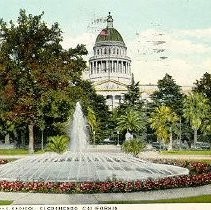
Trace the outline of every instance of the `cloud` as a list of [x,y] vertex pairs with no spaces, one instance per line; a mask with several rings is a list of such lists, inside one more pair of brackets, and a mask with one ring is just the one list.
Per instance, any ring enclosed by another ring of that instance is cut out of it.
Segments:
[[65,49],[75,47],[78,45],[76,44],[85,44],[88,51],[91,52],[94,45],[94,43],[96,38],[94,34],[90,33],[84,33],[78,36],[74,36],[74,37],[69,34],[64,34],[63,37],[63,41],[62,45]]
[[[190,31],[192,30],[182,32],[183,31],[177,30],[164,32],[151,29],[149,29],[140,33],[139,33],[136,39],[130,41],[129,44],[132,48],[130,49],[135,49],[140,51],[144,54],[152,54],[156,50],[163,49],[165,53],[168,53],[173,55],[176,54],[199,54],[204,53],[211,52],[211,46],[203,42],[206,40],[211,40],[211,37],[210,30],[198,30]],[[187,37],[187,34],[192,35],[192,37],[197,36],[197,32],[203,34],[203,39],[204,41],[191,39],[191,36]]]
[[205,39],[203,38],[211,40],[211,28],[205,28],[203,29],[199,29],[183,30],[178,30],[174,31],[179,34],[178,35],[190,37],[194,37],[202,39]]
[[198,43],[194,43],[190,40],[184,39],[174,39],[173,37],[169,37],[167,44],[171,53],[172,54],[176,54],[174,53],[181,54],[197,54],[206,53],[211,51],[210,47],[208,47],[202,44]]
[[211,56],[205,60],[204,59],[204,63],[203,61],[201,66],[204,70],[205,71],[209,73],[211,73]]
[[[211,29],[180,30],[174,30],[165,32],[148,29],[140,33],[133,39],[127,41],[126,46],[127,44],[128,54],[132,60],[132,72],[134,73],[136,81],[140,81],[141,84],[147,84],[149,83],[156,84],[158,80],[164,77],[165,73],[170,73],[179,85],[191,85],[206,72],[211,72]],[[89,52],[88,56],[84,58],[87,60],[93,55],[93,48],[97,34],[89,33],[84,33],[76,37],[66,34],[64,37],[63,48],[75,47],[78,44],[85,44]]]
[[[171,32],[165,32],[157,31],[150,29],[137,34],[139,35],[133,40],[129,40],[128,45],[129,53],[132,59],[132,67],[136,80],[140,80],[141,84],[152,83],[157,83],[157,80],[163,78],[166,72],[173,76],[177,83],[181,85],[192,85],[198,79],[206,72],[211,72],[211,42],[209,43],[205,42],[205,40],[211,40],[210,36],[211,31],[210,29],[198,30],[188,30],[184,31],[180,30],[175,30]],[[194,39],[194,37],[203,37],[203,40]]]
[[171,75],[179,85],[192,85],[195,81],[201,74],[197,71],[193,71],[196,67],[195,65],[184,61],[185,60],[179,59],[172,59],[174,60],[170,60],[167,62],[150,61],[145,62],[143,61],[134,61],[133,64],[133,72],[136,79],[136,81],[140,81],[140,84],[147,84],[149,83],[156,84],[158,80],[163,78],[165,75],[167,73]]

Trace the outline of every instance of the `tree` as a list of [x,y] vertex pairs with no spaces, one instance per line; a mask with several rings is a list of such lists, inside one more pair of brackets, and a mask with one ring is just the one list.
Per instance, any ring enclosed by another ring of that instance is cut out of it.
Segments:
[[[77,92],[72,89],[74,88],[69,88],[68,90],[64,91],[50,90],[43,93],[40,99],[38,107],[39,111],[38,115],[38,119],[36,121],[36,127],[38,127],[40,132],[41,132],[41,141],[42,148],[43,150],[44,141],[45,143],[47,139],[47,135],[51,136],[58,135],[62,135],[66,133],[67,125],[67,121],[71,118],[73,111],[74,110],[76,101],[75,102],[74,96]],[[44,136],[44,132],[45,130],[45,134]]]
[[209,110],[210,108],[208,103],[208,99],[204,97],[201,93],[191,93],[185,98],[184,103],[184,110],[183,108],[184,116],[188,122],[189,121],[191,126],[194,131],[194,147],[195,147],[197,140],[197,133],[198,129],[202,126],[202,122],[206,119],[209,114]]
[[88,123],[91,129],[91,132],[93,136],[93,142],[95,145],[95,133],[97,129],[98,125],[95,113],[91,107],[88,107],[88,113],[87,117]]
[[132,74],[131,84],[129,85],[128,86],[128,92],[126,93],[124,97],[125,103],[129,106],[131,106],[135,108],[137,105],[137,107],[141,107],[142,104],[143,106],[143,102],[144,101],[140,100],[140,93],[139,82],[136,83],[134,79],[134,75]]
[[151,116],[150,120],[151,126],[155,131],[158,138],[159,139],[160,139],[165,143],[169,143],[169,149],[172,149],[172,144],[173,142],[172,135],[176,125],[179,119],[177,115],[172,111],[170,107],[165,106],[161,106],[161,107],[155,109],[155,112],[152,113]]
[[[145,123],[146,121],[143,109],[144,107],[144,102],[140,97],[140,93],[139,82],[135,82],[133,73],[130,85],[127,86],[127,93],[124,94],[124,99],[125,100],[121,101],[120,106],[113,110],[110,124],[112,125],[110,126],[112,130],[117,129],[121,131],[123,135],[127,131],[134,133],[132,134],[137,133],[141,130],[142,134],[145,132]],[[135,125],[135,124],[137,120],[138,125]],[[132,116],[134,112],[135,116]]]
[[106,137],[106,132],[104,131],[107,131],[111,113],[110,115],[110,113],[107,105],[106,106],[106,101],[104,97],[102,95],[98,95],[96,92],[96,91],[92,85],[89,81],[85,81],[81,80],[77,85],[76,88],[78,89],[78,93],[75,97],[79,100],[83,102],[82,104],[83,110],[85,115],[88,116],[88,107],[90,107],[93,111],[94,112],[97,124],[97,129],[95,134],[95,138],[96,142],[98,142],[102,140]]
[[[62,37],[62,33],[57,23],[54,24],[49,28],[46,23],[41,20],[44,13],[37,16],[27,15],[25,10],[20,10],[20,14],[16,23],[11,22],[8,24],[2,20],[0,22],[0,38],[1,42],[0,55],[0,100],[6,107],[4,110],[4,119],[17,122],[18,123],[25,123],[28,125],[29,135],[29,152],[33,154],[34,134],[34,127],[37,123],[40,113],[40,103],[43,97],[46,97],[48,92],[61,92],[65,94],[79,81],[83,71],[86,66],[82,56],[88,53],[83,45],[79,45],[74,49],[64,50],[61,45]],[[69,110],[65,110],[68,112],[63,112],[64,118],[61,120],[65,121],[68,115]]]
[[211,143],[211,105],[209,109],[208,113],[209,112],[205,118],[204,117],[203,123],[201,128],[202,132],[203,130],[204,136],[205,134]]
[[[194,92],[198,92],[204,95],[209,101],[210,107],[211,105],[211,74],[207,72],[202,76],[202,78],[201,79],[196,81],[195,86],[193,89]],[[210,109],[209,113],[203,121],[203,123],[201,129],[204,133],[204,135],[206,135],[208,139],[210,139],[211,133],[211,111]]]
[[181,116],[182,114],[182,108],[183,95],[181,92],[181,87],[177,85],[173,78],[168,74],[166,74],[163,79],[159,80],[158,83],[158,90],[154,92],[151,96],[152,102],[154,107],[166,106],[171,108],[177,115]]
[[132,77],[130,85],[127,86],[127,93],[124,94],[124,99],[123,101],[119,101],[121,102],[119,108],[118,106],[117,111],[118,115],[125,113],[126,109],[131,108],[132,108],[138,111],[142,109],[144,102],[140,97],[140,93],[139,82],[136,83],[134,79],[134,75],[132,73]]
[[140,132],[144,130],[145,126],[145,120],[144,113],[142,112],[137,111],[131,108],[127,110],[125,114],[117,118],[117,129],[122,132],[124,131],[128,131],[132,133],[133,134],[138,134]]
[[196,81],[195,86],[193,89],[194,92],[198,92],[203,94],[203,95],[209,99],[209,100],[211,104],[211,74],[210,74],[206,72],[201,79]]

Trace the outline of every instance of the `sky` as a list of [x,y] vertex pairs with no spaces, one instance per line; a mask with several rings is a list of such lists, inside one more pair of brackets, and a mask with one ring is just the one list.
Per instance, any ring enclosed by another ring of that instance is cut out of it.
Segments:
[[156,84],[158,80],[163,78],[166,73],[170,74],[179,85],[187,86],[191,86],[196,80],[201,78],[205,72],[211,73],[211,1],[209,0],[29,0],[0,0],[0,17],[5,21],[16,20],[19,14],[19,9],[26,9],[27,13],[35,15],[41,14],[44,11],[43,19],[50,25],[57,21],[63,32],[63,46],[66,48],[74,47],[78,44],[85,44],[88,50],[89,54],[85,59],[87,60],[93,54],[92,49],[97,35],[102,28],[106,27],[106,23],[100,20],[104,20],[110,11],[114,21],[114,26],[121,34],[127,47],[128,54],[131,58],[132,62],[132,70],[136,81],[140,81],[140,84]]

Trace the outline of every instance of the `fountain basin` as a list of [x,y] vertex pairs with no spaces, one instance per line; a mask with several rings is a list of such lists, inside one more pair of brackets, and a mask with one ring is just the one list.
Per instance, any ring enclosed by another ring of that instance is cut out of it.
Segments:
[[26,182],[35,181],[67,182],[103,181],[115,179],[127,181],[138,180],[157,179],[167,177],[183,175],[189,174],[189,170],[181,167],[164,164],[159,164],[153,163],[122,153],[117,154],[90,152],[67,152],[63,154],[51,153],[47,153],[35,156],[29,156],[0,166],[0,180],[13,181],[22,181]]

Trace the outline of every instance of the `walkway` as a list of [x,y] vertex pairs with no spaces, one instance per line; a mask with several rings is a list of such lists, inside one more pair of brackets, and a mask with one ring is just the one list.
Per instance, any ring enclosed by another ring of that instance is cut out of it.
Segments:
[[41,204],[39,205],[46,204],[52,205],[67,204],[99,204],[105,201],[110,202],[108,201],[129,200],[153,200],[158,199],[177,198],[190,196],[194,196],[210,194],[211,196],[211,185],[202,186],[193,188],[188,188],[172,189],[156,191],[139,192],[129,193],[115,193],[93,194],[56,194],[34,193],[24,193],[4,192],[0,192],[0,199],[5,200],[14,200],[13,204]]

